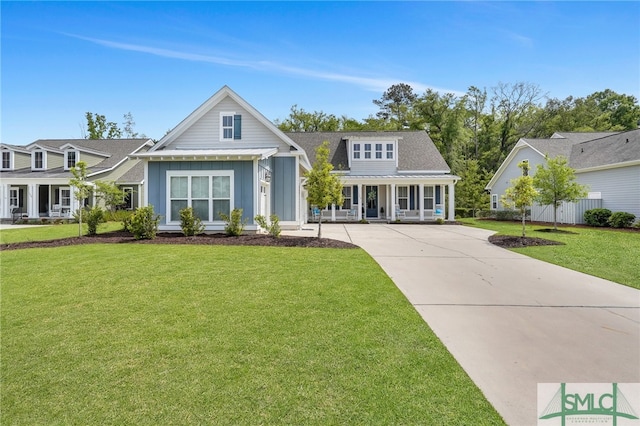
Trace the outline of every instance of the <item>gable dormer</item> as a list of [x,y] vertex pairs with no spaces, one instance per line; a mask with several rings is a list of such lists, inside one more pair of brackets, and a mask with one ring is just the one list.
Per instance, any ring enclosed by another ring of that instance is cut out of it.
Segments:
[[31,169],[34,171],[41,171],[47,169],[47,151],[40,148],[32,149],[31,156]]
[[77,149],[73,148],[68,148],[64,150],[64,169],[69,170],[73,169],[80,160],[80,153]]
[[96,166],[107,158],[111,157],[111,154],[86,147],[79,144],[74,144],[68,143],[60,147],[60,149],[63,153],[64,157],[64,170],[69,170],[75,167],[78,162],[82,161],[86,163],[88,167]]
[[384,134],[379,136],[349,137],[346,139],[349,164],[352,174],[383,174],[396,172],[398,165],[398,137],[384,137]]
[[29,158],[30,152],[25,147],[5,144],[0,144],[0,150],[1,154],[0,163],[0,170],[5,171],[10,171],[22,169],[29,167]]
[[14,169],[14,152],[11,150],[3,148],[1,151],[2,158],[1,159],[0,169],[4,171],[9,171]]

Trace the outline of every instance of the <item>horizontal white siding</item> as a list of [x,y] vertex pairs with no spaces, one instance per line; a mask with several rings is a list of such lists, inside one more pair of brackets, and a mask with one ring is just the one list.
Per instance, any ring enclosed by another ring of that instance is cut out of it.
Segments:
[[[282,141],[271,131],[229,97],[227,97],[215,106],[174,141],[164,149],[196,149],[224,147],[279,147],[288,151],[289,146]],[[231,112],[242,115],[241,134],[242,140],[220,141],[220,112]]]
[[634,214],[640,220],[640,165],[624,167],[589,172],[576,173],[576,179],[579,183],[589,185],[588,192],[600,192],[602,200],[602,207],[610,210],[614,212],[622,211]]
[[522,171],[517,165],[524,160],[529,160],[529,172],[531,176],[535,173],[538,164],[545,164],[545,158],[531,148],[525,146],[517,152],[512,161],[507,166],[497,182],[496,181],[491,190],[491,194],[498,194],[498,210],[504,209],[500,201],[500,199],[505,192],[507,188],[511,186],[511,180],[516,178],[522,175]]
[[[357,160],[351,159],[351,175],[382,175],[391,174],[396,172],[396,165],[395,160]],[[373,155],[375,155],[374,151]]]

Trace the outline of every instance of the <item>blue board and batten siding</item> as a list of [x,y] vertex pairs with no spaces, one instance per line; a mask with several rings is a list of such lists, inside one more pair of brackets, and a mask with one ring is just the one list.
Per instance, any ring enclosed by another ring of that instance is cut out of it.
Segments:
[[149,196],[148,203],[154,206],[154,211],[162,216],[160,224],[166,224],[166,213],[167,198],[166,177],[168,171],[177,170],[187,171],[206,170],[234,170],[234,208],[243,208],[243,217],[252,222],[255,215],[254,208],[255,178],[253,161],[181,161],[179,162],[148,162],[148,192]]
[[274,214],[278,215],[280,221],[296,221],[296,196],[298,186],[296,180],[297,162],[295,157],[272,157],[271,203],[271,209]]

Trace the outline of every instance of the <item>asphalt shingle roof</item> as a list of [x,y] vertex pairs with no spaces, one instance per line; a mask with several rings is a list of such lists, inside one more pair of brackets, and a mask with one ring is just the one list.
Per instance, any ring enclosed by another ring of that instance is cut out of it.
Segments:
[[427,133],[423,131],[406,131],[384,132],[360,131],[343,131],[339,132],[289,132],[285,134],[306,151],[311,163],[316,161],[316,148],[321,145],[323,141],[328,141],[331,156],[330,160],[336,170],[348,170],[348,157],[346,140],[350,138],[363,137],[379,137],[383,140],[399,138],[398,145],[398,171],[432,171],[449,172],[450,168]]
[[573,145],[570,157],[569,165],[576,170],[609,165],[633,161],[640,161],[640,129],[635,129],[630,131],[618,133],[605,137]]

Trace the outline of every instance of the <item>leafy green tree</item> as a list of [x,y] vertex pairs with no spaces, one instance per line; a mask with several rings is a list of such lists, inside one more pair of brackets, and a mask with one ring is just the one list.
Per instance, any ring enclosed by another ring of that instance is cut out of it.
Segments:
[[122,137],[122,131],[115,122],[107,122],[105,115],[95,114],[87,111],[85,115],[87,122],[87,129],[88,133],[86,136],[87,139],[118,139]]
[[510,208],[514,208],[520,213],[522,222],[522,237],[526,237],[526,217],[527,207],[531,206],[537,197],[538,193],[533,184],[533,177],[528,174],[524,175],[524,171],[528,166],[526,162],[521,162],[517,165],[523,170],[523,175],[511,180],[511,186],[507,188],[504,195],[502,196],[501,201],[504,206]]
[[563,201],[570,202],[575,202],[587,195],[587,191],[585,186],[580,184],[575,181],[575,170],[569,167],[567,159],[563,156],[558,156],[554,158],[546,157],[546,166],[540,163],[533,178],[533,183],[538,192],[536,199],[540,204],[553,206],[554,210],[554,230],[557,230],[557,210]]
[[416,100],[417,96],[410,85],[403,83],[393,85],[384,92],[380,99],[373,100],[374,104],[381,108],[377,115],[377,117],[388,123],[397,130],[402,130],[405,126],[409,126],[410,117],[413,109],[413,104]]
[[78,210],[79,236],[82,236],[82,220],[84,203],[91,193],[92,187],[87,181],[87,177],[88,171],[86,162],[82,161],[77,162],[75,167],[70,170],[73,176],[74,177],[70,179],[69,184],[73,189],[75,198],[78,200],[80,208]]
[[110,211],[114,211],[117,207],[123,204],[126,195],[124,191],[117,186],[114,182],[100,181],[96,181],[95,184],[96,185],[95,190],[96,197],[104,203],[106,208]]
[[[316,160],[310,170],[304,174],[307,179],[306,186],[308,193],[307,199],[310,204],[322,208],[332,204],[339,205],[343,204],[342,183],[337,175],[331,173],[333,166],[329,161],[330,150],[329,143],[326,141],[316,149]],[[321,233],[322,215],[320,215],[318,226],[318,238],[321,238]]]
[[311,113],[306,111],[302,108],[298,108],[298,105],[292,105],[289,116],[281,122],[276,122],[275,124],[280,130],[290,132],[307,132],[330,131],[336,131],[340,129],[340,120],[335,115],[322,112],[315,111]]
[[471,130],[473,135],[473,140],[474,154],[473,158],[477,160],[479,157],[479,133],[482,132],[482,116],[486,106],[487,96],[486,89],[481,90],[474,86],[470,86],[465,97],[467,116],[465,126]]
[[486,171],[480,169],[478,160],[471,159],[463,162],[463,167],[457,174],[462,178],[456,185],[456,206],[467,209],[473,212],[473,217],[478,210],[487,209],[489,206],[490,196],[484,189],[490,178]]

